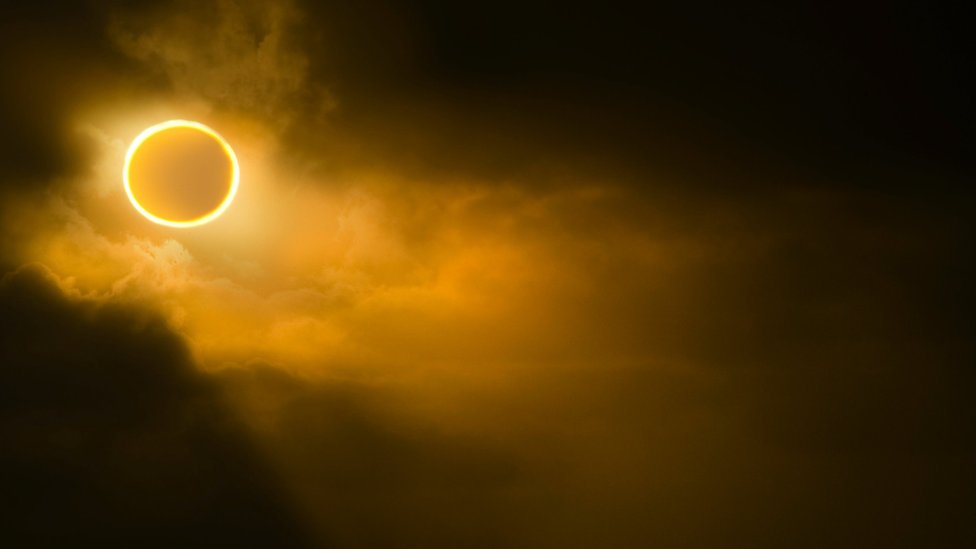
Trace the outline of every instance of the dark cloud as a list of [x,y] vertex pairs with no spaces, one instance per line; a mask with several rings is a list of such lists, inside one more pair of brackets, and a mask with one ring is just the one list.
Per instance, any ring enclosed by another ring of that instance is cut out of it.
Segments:
[[196,371],[184,344],[157,316],[117,305],[67,298],[42,267],[28,267],[5,276],[0,284],[0,440],[0,473],[4,487],[3,531],[6,542],[18,547],[105,544],[113,546],[303,546],[303,534],[273,473],[268,469],[233,414],[224,409],[213,383]]
[[[368,139],[367,162],[388,163],[429,176],[441,172],[508,177],[530,174],[537,166],[565,166],[569,157],[578,171],[590,164],[630,175],[639,186],[654,187],[671,176],[685,186],[735,189],[776,186],[775,179],[805,179],[805,184],[892,189],[914,189],[919,182],[901,179],[905,171],[936,175],[926,185],[958,186],[961,173],[969,173],[968,150],[974,140],[971,88],[964,83],[966,30],[957,23],[966,18],[948,6],[862,6],[833,9],[816,2],[794,2],[786,6],[661,3],[645,6],[563,4],[557,10],[548,2],[498,2],[461,6],[439,1],[406,2],[375,0],[351,8],[322,4],[306,5],[308,27],[323,37],[310,58],[310,75],[335,87],[342,107],[332,122],[344,139]],[[335,154],[346,155],[365,151],[338,149]]]
[[149,94],[164,83],[148,80],[143,69],[129,62],[112,44],[104,30],[107,20],[104,12],[89,2],[59,2],[55,4],[14,6],[0,24],[0,75],[5,83],[0,90],[0,123],[5,128],[0,137],[0,188],[15,187],[21,192],[48,187],[66,175],[87,171],[92,147],[75,129],[77,112],[97,101],[116,101],[135,90]]
[[303,380],[269,367],[256,366],[225,371],[220,377],[230,396],[254,423],[260,440],[272,450],[281,471],[294,482],[306,508],[311,510],[320,533],[342,547],[398,546],[403,547],[490,547],[517,543],[526,532],[512,526],[512,512],[501,507],[499,496],[524,482],[523,462],[511,447],[482,439],[478,433],[465,434],[443,429],[444,425],[402,413],[404,393],[381,385]]

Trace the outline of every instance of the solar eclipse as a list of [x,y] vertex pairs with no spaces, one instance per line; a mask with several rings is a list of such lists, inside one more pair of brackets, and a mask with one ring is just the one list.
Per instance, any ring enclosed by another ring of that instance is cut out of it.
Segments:
[[239,184],[239,165],[235,154],[225,139],[210,127],[197,122],[182,120],[171,120],[153,126],[145,130],[134,139],[126,154],[123,177],[126,194],[135,209],[154,223],[179,228],[193,227],[205,224],[219,217],[231,204]]

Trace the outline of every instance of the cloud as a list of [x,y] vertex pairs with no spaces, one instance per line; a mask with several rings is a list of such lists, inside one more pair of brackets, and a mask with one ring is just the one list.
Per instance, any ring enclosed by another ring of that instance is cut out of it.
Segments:
[[52,275],[42,267],[30,266],[6,275],[0,283],[0,372],[2,397],[0,407],[0,470],[5,488],[4,536],[16,545],[115,544],[149,546],[177,544],[302,546],[304,538],[283,491],[232,413],[225,409],[214,384],[196,371],[184,342],[158,316],[109,302],[101,303],[65,295]]
[[260,114],[280,126],[299,114],[299,107],[327,110],[330,102],[323,86],[308,79],[308,60],[296,37],[302,14],[300,8],[291,2],[267,2],[219,0],[204,2],[178,2],[152,9],[115,12],[109,33],[125,54],[164,74],[176,96],[203,101],[215,106],[254,116]]
[[402,403],[384,400],[403,396],[381,384],[314,380],[290,375],[278,368],[257,364],[220,371],[218,377],[272,456],[283,475],[291,481],[305,507],[313,512],[320,533],[340,546],[487,546],[506,539],[508,533],[496,530],[505,512],[496,496],[521,482],[520,458],[505,446],[453,432],[415,416],[403,415]]
[[[642,62],[643,49],[627,49],[628,69],[609,68],[615,50],[649,36],[645,29],[610,41],[586,40],[548,62],[553,25],[571,34],[594,23],[519,5],[517,18],[501,7],[484,32],[469,34],[471,21],[414,20],[385,1],[357,7],[219,1],[128,6],[80,4],[48,18],[43,9],[26,7],[21,31],[3,35],[26,57],[2,66],[12,99],[0,105],[7,127],[28,129],[6,135],[0,211],[0,268],[11,272],[0,287],[4,460],[21,507],[11,531],[28,536],[42,522],[65,525],[44,535],[99,539],[110,517],[165,537],[196,533],[216,546],[237,535],[292,539],[295,515],[314,524],[316,538],[346,546],[438,546],[721,547],[967,545],[973,489],[972,324],[972,203],[947,180],[890,154],[874,169],[857,154],[858,129],[834,140],[819,110],[753,109],[755,123],[785,142],[763,150],[762,131],[722,127],[739,91],[723,86],[728,57],[755,49],[737,34],[730,49],[678,70]],[[140,219],[119,191],[118,166],[127,139],[158,117],[214,115],[237,149],[248,177],[233,208],[215,223],[193,231],[169,231]],[[778,158],[777,153],[807,146],[796,158],[834,165],[848,153],[860,160],[826,174]],[[655,88],[709,93],[700,112],[656,97]],[[775,85],[749,89],[747,106],[778,95]],[[436,43],[445,31],[464,34],[457,50]],[[476,43],[496,34],[502,49],[482,48]],[[809,147],[810,134],[841,149]],[[345,92],[335,111],[331,84]]]
[[0,134],[0,154],[4,160],[0,169],[0,189],[12,188],[24,193],[55,186],[64,178],[88,171],[91,149],[85,138],[72,130],[79,112],[105,101],[118,103],[119,97],[145,93],[152,85],[146,86],[145,73],[127,62],[124,56],[104,39],[104,21],[101,10],[94,3],[62,2],[55,6],[20,6],[2,22],[0,72],[5,83],[0,90],[0,120],[9,130]]

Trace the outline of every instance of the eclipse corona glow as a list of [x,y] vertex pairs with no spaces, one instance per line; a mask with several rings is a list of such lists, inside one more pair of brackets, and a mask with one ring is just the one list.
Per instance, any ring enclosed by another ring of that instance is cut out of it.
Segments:
[[134,139],[127,152],[123,172],[123,180],[126,193],[134,208],[149,220],[165,226],[181,228],[203,225],[219,217],[231,204],[239,186],[240,170],[236,155],[225,139],[211,128],[198,122],[183,120],[170,120],[147,128]]

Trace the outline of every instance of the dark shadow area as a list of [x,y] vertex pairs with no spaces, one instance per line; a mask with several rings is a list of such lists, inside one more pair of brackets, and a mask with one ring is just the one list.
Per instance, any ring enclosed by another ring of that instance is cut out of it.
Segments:
[[195,371],[184,343],[156,316],[121,306],[68,299],[41,268],[28,267],[7,275],[0,284],[0,478],[3,488],[2,527],[4,543],[11,546],[244,547],[301,547],[308,544],[273,473],[262,462],[238,421],[222,407],[213,383]]

